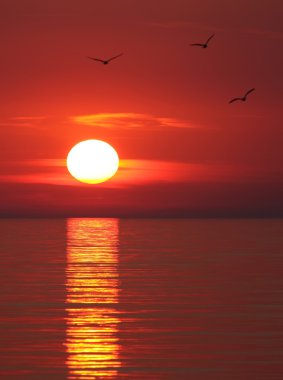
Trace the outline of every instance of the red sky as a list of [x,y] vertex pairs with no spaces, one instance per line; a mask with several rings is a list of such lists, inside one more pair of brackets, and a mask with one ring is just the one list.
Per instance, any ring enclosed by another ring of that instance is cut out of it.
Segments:
[[[214,0],[152,0],[134,1],[60,0],[44,2],[33,0],[0,0],[0,43],[1,49],[0,72],[1,93],[0,118],[0,215],[5,216],[272,216],[283,216],[283,151],[282,147],[283,51],[282,1],[272,0]],[[72,146],[84,139],[101,139],[113,145],[121,158],[121,165],[116,177],[100,185],[85,185],[74,180],[66,170],[65,159]],[[228,104],[229,99],[243,94],[251,87],[257,88],[246,103],[239,102]],[[122,52],[123,56],[107,65],[89,60],[87,56],[107,58]],[[215,36],[207,49],[189,46],[192,42],[203,42],[214,32]]]

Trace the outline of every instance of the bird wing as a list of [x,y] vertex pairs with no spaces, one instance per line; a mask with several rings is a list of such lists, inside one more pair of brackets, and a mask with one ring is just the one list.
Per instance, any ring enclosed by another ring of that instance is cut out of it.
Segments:
[[255,90],[255,88],[251,88],[253,89],[248,90],[245,95],[245,97]]
[[209,41],[213,38],[215,34],[211,35],[207,40],[206,43],[207,45]]
[[242,98],[234,98],[230,100],[229,103],[230,104],[236,101],[242,100]]
[[193,43],[195,44],[191,44],[191,46],[202,46],[203,48],[204,44],[198,43]]
[[101,59],[91,57],[87,57],[90,59],[104,63],[105,61]]
[[117,58],[123,55],[123,53],[121,53],[117,55],[113,57],[112,57],[107,60],[108,62]]

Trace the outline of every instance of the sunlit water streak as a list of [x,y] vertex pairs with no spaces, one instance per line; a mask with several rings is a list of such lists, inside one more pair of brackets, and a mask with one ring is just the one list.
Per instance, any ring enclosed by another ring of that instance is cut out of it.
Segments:
[[283,220],[152,220],[80,219],[0,220],[0,323],[0,378],[6,380],[99,380],[281,380],[283,371],[283,277],[282,273],[283,253]]
[[116,307],[118,300],[118,272],[117,268],[118,260],[118,219],[67,219],[67,258],[66,279],[67,297],[66,302],[67,314],[66,348],[68,355],[66,364],[69,370],[68,379],[83,379],[112,378],[118,373],[116,369],[120,366],[119,355],[119,343],[117,335],[119,320]]

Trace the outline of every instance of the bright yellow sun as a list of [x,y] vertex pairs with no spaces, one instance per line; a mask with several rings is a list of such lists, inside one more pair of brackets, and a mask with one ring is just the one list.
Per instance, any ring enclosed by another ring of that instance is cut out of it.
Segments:
[[97,184],[108,180],[117,172],[119,165],[119,158],[117,153],[113,147],[104,141],[96,140],[85,140],[75,145],[70,151],[67,157],[67,168],[72,176],[79,181],[91,184]]

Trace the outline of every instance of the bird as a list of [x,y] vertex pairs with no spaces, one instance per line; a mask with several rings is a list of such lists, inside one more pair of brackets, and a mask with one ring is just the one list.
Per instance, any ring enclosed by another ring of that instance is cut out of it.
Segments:
[[251,88],[253,89],[248,90],[243,97],[239,97],[231,99],[229,102],[229,104],[230,104],[236,101],[241,101],[245,102],[247,100],[247,96],[252,92],[256,89],[255,88]]
[[105,65],[109,64],[109,62],[121,56],[122,55],[124,54],[122,53],[119,54],[106,60],[101,59],[97,58],[89,57],[88,58],[93,60],[96,61],[100,62]]
[[210,36],[205,43],[195,43],[190,45],[193,46],[199,46],[203,48],[207,48],[208,46],[209,41],[213,38],[215,34],[214,34]]

